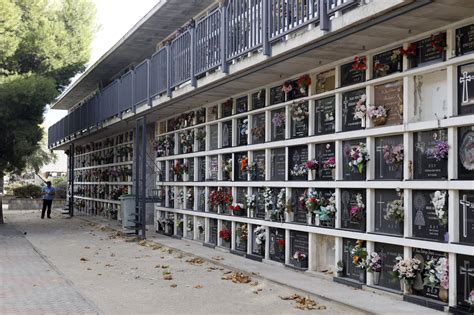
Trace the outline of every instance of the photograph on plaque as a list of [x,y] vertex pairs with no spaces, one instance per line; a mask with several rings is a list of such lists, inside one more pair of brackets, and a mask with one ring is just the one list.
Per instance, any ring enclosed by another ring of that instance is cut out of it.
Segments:
[[315,160],[317,163],[316,165],[315,176],[312,177],[316,180],[326,181],[330,181],[335,180],[335,142],[329,142],[327,143],[315,144]]
[[373,159],[375,166],[375,180],[403,180],[403,170],[404,152],[403,135],[396,136],[391,136],[375,138],[375,158]]
[[308,178],[308,172],[306,167],[306,163],[308,160],[308,145],[302,145],[300,146],[294,146],[288,148],[289,153],[288,160],[288,164],[289,180],[302,181],[306,181]]
[[470,53],[474,52],[474,24],[471,24],[466,26],[456,29],[456,55],[459,56]]
[[294,216],[294,222],[299,223],[305,224],[308,222],[307,219],[307,215],[308,211],[306,205],[304,201],[307,191],[307,189],[303,188],[292,188],[291,195],[291,199],[293,208]]
[[259,113],[261,114],[257,114],[252,117],[252,125],[251,132],[252,140],[252,144],[257,144],[266,142],[265,141],[265,113]]
[[393,125],[398,125],[403,123],[403,80],[398,80],[374,86],[374,105],[369,105],[367,111],[368,117],[372,122],[374,126]]
[[264,190],[266,190],[262,187],[261,187],[256,190],[255,189],[253,190],[255,194],[256,198],[256,208],[255,217],[261,219],[265,219],[265,205]]
[[391,74],[403,71],[403,58],[401,52],[402,47],[397,47],[399,48],[392,49],[373,56],[373,79],[384,77]]
[[291,138],[295,138],[306,137],[308,136],[308,123],[309,125],[308,119],[309,113],[308,104],[307,100],[303,102],[294,103],[290,105],[291,133]]
[[366,180],[366,170],[369,159],[368,153],[365,142],[365,139],[355,139],[351,140],[343,141],[343,176],[344,180]]
[[177,226],[176,232],[176,236],[181,237],[183,236],[183,224],[184,226],[183,219],[183,215],[181,214],[176,214],[176,228]]
[[227,181],[232,181],[233,179],[233,165],[232,154],[223,154],[222,157],[222,180]]
[[[264,89],[262,89],[257,92],[256,92],[251,95],[252,103],[252,110],[259,109],[265,107],[266,94],[266,90]],[[270,103],[273,104],[275,103]]]
[[219,237],[221,240],[221,246],[225,248],[230,248],[231,246],[231,232],[232,234],[231,222],[229,221],[222,220],[221,228],[219,232]]
[[197,124],[201,124],[206,122],[206,108],[201,108],[197,110],[196,111],[196,122]]
[[263,257],[265,256],[265,244],[266,240],[265,238],[266,232],[266,228],[262,226],[254,225],[252,225],[252,254]]
[[285,108],[281,108],[270,112],[272,113],[271,114],[271,140],[274,141],[285,140],[286,136],[285,134],[286,126],[286,110]]
[[236,114],[238,114],[243,113],[248,111],[248,96],[246,95],[236,99]]
[[456,257],[457,275],[456,273],[457,286],[457,290],[456,294],[457,298],[457,307],[467,312],[464,314],[470,314],[473,310],[472,297],[474,289],[474,256],[462,255],[458,254]]
[[203,157],[199,157],[197,158],[198,176],[197,181],[202,182],[204,182],[206,179],[206,165],[205,158]]
[[[392,277],[393,268],[396,262],[396,257],[404,257],[404,250],[403,246],[399,246],[390,244],[378,243],[374,243],[374,249],[375,253],[377,253],[381,260],[382,269],[379,276],[378,283],[373,283],[376,285],[398,291],[402,290],[401,289],[399,280]],[[375,279],[375,272],[374,274],[374,281]]]
[[437,251],[418,248],[413,248],[412,256],[420,261],[420,269],[422,272],[418,274],[413,284],[413,294],[427,298],[437,300],[443,302],[447,302],[448,300],[448,267],[447,254]]
[[364,129],[366,126],[366,89],[362,88],[357,90],[346,92],[342,94],[342,131],[350,131]]
[[210,218],[209,221],[209,242],[210,244],[217,245],[218,232],[217,230],[218,228],[217,219],[214,219]]
[[245,253],[247,252],[248,229],[248,227],[246,223],[241,223],[237,222],[236,224],[235,231],[236,236],[235,239],[235,250]]
[[248,128],[249,130],[248,121],[248,117],[243,117],[245,118],[241,118],[237,119],[237,145],[241,146],[243,145],[247,145],[248,143],[248,132],[249,134]]
[[249,164],[248,170],[249,168],[250,177],[252,181],[264,181],[265,179],[265,150],[261,150],[257,151],[253,151],[253,162]]
[[474,114],[474,63],[458,66],[457,88],[458,94],[458,115]]
[[290,263],[297,268],[306,269],[308,268],[308,252],[309,248],[308,243],[308,232],[295,231],[291,230],[290,233]]
[[205,188],[203,187],[198,187],[198,195],[197,210],[200,211],[205,211]]
[[270,105],[272,105],[282,103],[286,101],[285,96],[285,94],[282,89],[282,85],[280,85],[270,88]]
[[463,180],[474,180],[474,126],[467,126],[465,127],[459,127],[458,130],[458,179]]
[[438,129],[438,130],[415,132],[414,134],[413,171],[413,178],[418,180],[421,179],[447,179],[448,175],[448,159],[449,145],[447,139],[447,129]]
[[273,181],[285,181],[286,179],[286,150],[283,146],[283,148],[277,148],[271,149],[271,168],[270,179]]
[[404,206],[403,191],[390,189],[376,189],[375,191],[374,220],[374,231],[377,233],[403,236],[404,228]]
[[340,66],[341,78],[341,87],[347,86],[355,84],[364,82],[366,79],[366,72],[365,57],[355,57],[358,59],[353,61],[346,64]]
[[474,191],[467,191],[459,191],[459,243],[465,244],[474,245]]
[[209,107],[207,109],[207,120],[208,122],[213,121],[218,119],[218,107],[216,104],[215,106]]
[[212,150],[218,149],[218,125],[216,124],[209,126],[210,133],[209,138],[209,149]]
[[335,89],[335,69],[333,69],[320,73],[316,75],[316,83],[314,86],[314,94],[318,94],[330,91]]
[[222,125],[222,148],[227,148],[232,146],[232,120],[221,123],[223,124]]
[[206,180],[209,181],[217,181],[218,177],[218,156],[217,155],[209,157],[208,174]]
[[282,263],[286,262],[285,261],[285,249],[286,245],[285,234],[285,230],[278,228],[270,228],[269,231],[269,254],[270,260]]
[[352,247],[353,249],[356,245],[357,240],[353,239],[343,238],[343,257],[342,261],[344,266],[343,273],[344,277],[359,281],[359,277],[360,269],[356,267],[353,263],[352,254],[351,256]]
[[412,233],[414,238],[433,240],[443,242],[448,242],[448,195],[447,191],[437,190],[413,190],[412,201]]
[[341,189],[341,228],[363,232],[367,231],[366,230],[366,189]]
[[315,100],[315,122],[314,131],[315,135],[320,135],[334,133],[335,131],[335,96],[331,96],[326,98]]
[[231,116],[233,113],[233,99],[231,98],[221,104],[222,117],[220,118],[225,118]]
[[247,181],[248,179],[248,157],[246,152],[239,152],[234,154],[233,169],[234,180],[237,181]]

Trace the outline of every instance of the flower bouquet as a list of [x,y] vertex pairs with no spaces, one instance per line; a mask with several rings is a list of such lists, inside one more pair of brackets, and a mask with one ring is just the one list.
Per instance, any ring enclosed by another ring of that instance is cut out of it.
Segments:
[[364,169],[366,165],[367,161],[369,161],[369,155],[365,143],[359,143],[359,145],[352,146],[349,150],[346,151],[346,155],[349,159],[349,160],[348,164],[352,171],[354,172],[363,173]]
[[448,213],[445,208],[447,193],[448,192],[442,192],[438,190],[433,194],[431,196],[431,203],[434,207],[435,213],[438,218],[440,225],[446,225],[448,222]]
[[388,201],[386,210],[387,209],[386,213],[384,216],[384,220],[394,221],[399,224],[400,224],[404,222],[404,206],[403,193],[399,193],[400,198],[389,202]]
[[383,155],[385,162],[386,165],[393,166],[397,169],[403,164],[404,158],[404,148],[403,144],[399,144],[393,147],[390,145],[385,145],[383,148]]
[[258,245],[261,254],[262,252],[262,255],[265,248],[266,235],[266,231],[265,227],[261,226],[258,227],[254,229],[255,241],[256,245]]
[[382,270],[382,260],[378,253],[374,252],[370,254],[370,256],[368,264],[368,272],[370,272],[374,274],[374,284],[378,286],[380,279],[380,274]]
[[262,127],[255,127],[251,129],[251,132],[253,136],[254,136],[256,140],[260,140],[264,139],[265,135],[265,126],[260,126]]
[[224,159],[223,170],[227,177],[227,180],[232,180],[232,168],[233,160],[234,159],[230,158],[225,160]]
[[364,128],[365,128],[366,122],[366,116],[367,108],[365,104],[366,100],[366,96],[367,95],[363,94],[356,104],[354,108],[354,112],[353,115],[354,119],[360,119],[361,121],[361,127]]
[[350,215],[351,221],[361,222],[361,221],[365,219],[365,203],[364,205],[362,194],[358,193],[356,196],[356,205],[350,208]]
[[369,106],[367,110],[367,114],[374,124],[376,126],[384,125],[386,123],[389,111],[389,109],[387,109],[383,106]]
[[265,216],[268,221],[270,218],[271,213],[274,207],[273,196],[273,191],[271,188],[267,187],[266,186],[263,192],[263,195],[265,211]]
[[285,248],[285,241],[284,239],[280,239],[279,241],[278,239],[277,245],[278,243],[278,248],[280,252],[284,252]]
[[334,227],[334,223],[332,223],[332,222],[336,215],[337,210],[336,209],[336,197],[335,193],[332,193],[330,197],[328,198],[321,197],[320,207],[318,212],[317,210],[317,212],[321,221],[325,222],[325,226],[330,226]]
[[303,96],[306,95],[306,91],[311,83],[311,77],[307,74],[300,76],[297,81],[297,82],[300,92]]
[[229,206],[229,207],[233,214],[234,215],[242,215],[245,210],[245,208],[243,204],[239,203],[235,203]]
[[298,163],[293,166],[294,167],[290,170],[290,174],[293,176],[303,176],[307,175],[308,168],[307,170],[306,165],[306,163]]
[[447,141],[439,140],[437,142],[436,140],[434,147],[426,149],[425,153],[427,157],[435,160],[438,162],[444,159],[448,158],[449,149],[449,145]]
[[293,89],[292,82],[290,81],[285,81],[282,86],[282,91],[286,94],[290,93]]
[[209,197],[209,204],[213,210],[220,206],[224,208],[232,204],[232,198],[233,200],[232,194],[222,189],[217,189],[219,190],[214,190],[210,192]]
[[243,156],[238,160],[240,167],[240,171],[245,174],[248,170],[248,158],[247,156]]
[[304,252],[300,251],[296,251],[293,256],[293,259],[298,262],[300,262],[306,259],[307,257],[307,256]]
[[367,69],[366,60],[367,59],[366,56],[362,56],[362,57],[359,56],[355,56],[354,58],[354,62],[352,66],[352,70],[357,71],[364,71]]
[[467,300],[467,301],[469,304],[469,305],[473,306],[474,304],[474,290],[471,290],[470,294],[469,292],[469,296]]
[[272,122],[274,125],[274,126],[278,128],[283,126],[284,128],[285,124],[286,118],[285,112],[278,112],[274,113],[272,118]]
[[421,272],[420,267],[421,263],[419,259],[413,258],[408,258],[404,259],[399,256],[396,259],[396,264],[394,265],[392,275],[397,278],[404,281],[404,294],[412,294],[412,286],[415,279],[417,275]]
[[306,102],[299,102],[291,104],[290,109],[291,117],[293,121],[297,122],[301,122],[305,120],[307,118],[308,114],[308,107]]
[[243,225],[238,225],[236,228],[236,236],[238,237],[239,243],[240,244],[242,244],[246,249],[246,242],[248,238],[248,231],[247,224],[241,224]]
[[223,230],[219,231],[219,237],[225,242],[230,242],[231,238],[231,234],[229,230],[227,229],[221,229]]
[[251,212],[249,214],[251,218],[255,216],[256,202],[256,196],[253,194],[246,194],[245,197],[245,204],[246,208]]

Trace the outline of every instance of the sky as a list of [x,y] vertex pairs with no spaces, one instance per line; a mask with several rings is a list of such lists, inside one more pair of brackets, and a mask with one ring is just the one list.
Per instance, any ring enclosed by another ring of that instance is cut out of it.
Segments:
[[[127,33],[128,30],[130,29],[157,4],[161,0],[94,0],[97,10],[97,23],[99,28],[93,41],[91,57],[87,66],[89,66],[93,64]],[[68,113],[64,110],[46,110],[44,125],[48,127],[55,123]]]

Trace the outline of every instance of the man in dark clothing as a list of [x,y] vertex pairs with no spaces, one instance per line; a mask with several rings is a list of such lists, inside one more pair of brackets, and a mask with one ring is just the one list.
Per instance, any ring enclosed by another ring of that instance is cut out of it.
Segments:
[[44,219],[46,208],[48,208],[47,214],[47,218],[51,219],[51,212],[52,202],[54,198],[55,193],[55,189],[52,185],[51,181],[47,181],[45,186],[42,188],[43,198],[43,204],[41,218]]

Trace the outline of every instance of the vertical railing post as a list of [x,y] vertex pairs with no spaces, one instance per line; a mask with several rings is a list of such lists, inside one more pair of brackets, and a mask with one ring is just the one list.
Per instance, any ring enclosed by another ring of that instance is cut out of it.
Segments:
[[172,97],[171,86],[171,45],[170,43],[166,45],[166,54],[167,52],[166,59],[166,67],[167,71],[166,84],[167,95],[168,97]]
[[271,48],[269,40],[269,34],[271,17],[270,10],[270,0],[262,0],[262,34],[263,50],[263,54],[267,56],[271,56]]
[[190,61],[190,68],[191,66],[190,72],[191,82],[191,86],[195,87],[197,86],[197,82],[195,74],[196,53],[196,30],[195,25],[191,25],[193,26],[189,29],[190,35],[190,52],[191,56]]
[[135,70],[132,70],[131,73],[131,91],[132,109],[133,113],[137,114],[136,113],[135,94]]
[[152,107],[151,96],[151,60],[147,60],[147,94],[146,92],[147,98],[147,105],[150,107]]
[[318,8],[319,14],[320,25],[320,29],[324,31],[329,31],[329,18],[327,10],[328,10],[327,5],[327,0],[319,0]]
[[221,68],[223,73],[228,74],[228,65],[226,56],[227,54],[227,39],[228,37],[226,24],[227,20],[226,11],[226,5],[227,1],[221,1],[220,8],[221,19],[220,32],[220,41],[221,63]]

